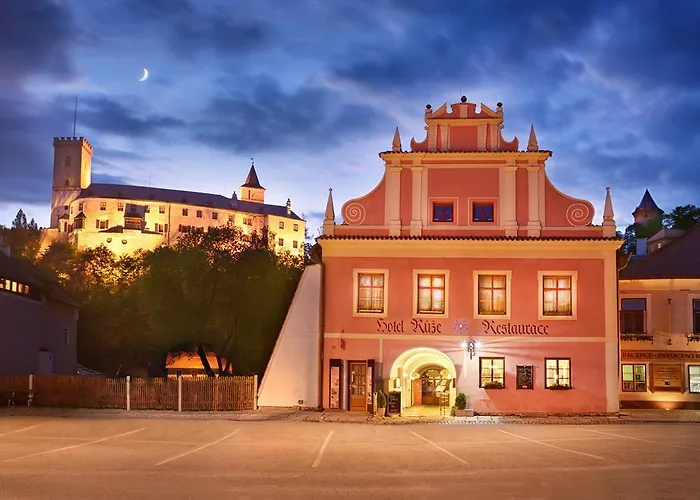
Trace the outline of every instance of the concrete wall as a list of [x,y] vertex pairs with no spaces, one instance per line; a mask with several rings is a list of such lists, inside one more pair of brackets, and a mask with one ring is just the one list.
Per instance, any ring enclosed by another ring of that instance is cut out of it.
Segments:
[[306,268],[302,276],[260,386],[258,396],[258,405],[262,407],[289,407],[294,406],[317,407],[319,368],[320,307],[322,274],[320,265],[314,265]]

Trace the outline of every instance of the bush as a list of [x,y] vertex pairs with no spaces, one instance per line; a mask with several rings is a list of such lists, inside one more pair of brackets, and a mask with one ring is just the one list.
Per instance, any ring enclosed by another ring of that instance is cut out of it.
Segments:
[[460,393],[456,396],[455,403],[455,407],[458,409],[462,410],[466,409],[467,403],[466,395],[464,393]]
[[500,389],[504,388],[503,384],[499,381],[488,381],[483,383],[482,388],[489,389]]
[[377,393],[377,407],[380,408],[385,408],[387,403],[386,397],[380,388]]

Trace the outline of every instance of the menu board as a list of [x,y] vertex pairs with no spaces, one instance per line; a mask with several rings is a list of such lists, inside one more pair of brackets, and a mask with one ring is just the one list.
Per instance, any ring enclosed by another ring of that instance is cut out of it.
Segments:
[[332,409],[340,409],[341,370],[341,360],[332,359],[330,362],[330,396],[329,407]]
[[397,392],[389,392],[387,395],[387,412],[386,410],[387,415],[392,414],[401,414],[401,392],[395,391]]
[[681,391],[683,386],[682,379],[682,364],[656,364],[656,363],[652,365],[652,376],[653,386],[655,390]]
[[516,368],[516,389],[533,389],[533,366],[518,365]]

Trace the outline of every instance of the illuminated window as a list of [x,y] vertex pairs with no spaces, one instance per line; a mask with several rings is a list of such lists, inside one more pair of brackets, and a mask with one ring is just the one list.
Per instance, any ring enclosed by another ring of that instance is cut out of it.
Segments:
[[212,219],[214,220],[218,220],[218,212],[212,212]]
[[25,295],[30,295],[31,287],[28,285],[14,281],[4,278],[0,278],[0,290],[13,293]]
[[563,359],[547,358],[545,362],[546,377],[545,382],[545,388],[552,389],[571,389],[571,361],[567,358]]
[[283,238],[279,238],[278,240],[278,244],[279,246],[283,246],[284,244],[284,240]]
[[145,205],[145,213],[150,213],[150,207],[149,205]]
[[246,217],[243,219],[243,223],[246,225],[252,226],[252,218],[248,217]]
[[690,393],[700,393],[700,365],[689,365],[688,368],[689,390]]
[[188,216],[188,210],[187,208],[183,208],[182,211],[182,215],[184,216]]
[[105,202],[100,202],[100,210],[102,211],[106,211],[107,205],[107,203]]
[[484,388],[501,388],[505,387],[505,358],[501,358],[479,357],[480,373],[480,380],[479,387]]
[[478,275],[478,315],[506,315],[507,311],[507,297],[506,299],[507,288],[506,283],[507,279],[506,275]]
[[299,230],[299,226],[298,224],[294,224],[293,226],[293,230],[296,232],[300,231]]
[[165,214],[165,207],[163,206],[159,206],[159,214]]
[[279,229],[284,229],[285,226],[284,221],[280,221],[279,224]]
[[96,228],[99,229],[108,229],[108,220],[97,220],[96,223]]
[[418,294],[417,312],[423,314],[443,314],[445,311],[445,274],[418,274],[417,286]]
[[542,313],[546,316],[572,316],[572,281],[571,276],[543,276],[543,309]]
[[433,222],[453,222],[453,203],[433,203]]
[[228,222],[233,224],[235,221],[235,216],[233,215],[228,215]]
[[692,333],[700,334],[700,299],[692,299],[692,318],[693,324],[692,329]]
[[201,218],[203,217],[203,213],[202,210],[197,210],[196,213],[196,217]]
[[296,241],[293,241],[293,248],[298,248],[298,241],[294,240]]
[[381,273],[359,273],[357,280],[357,297],[356,312],[361,313],[384,313],[384,296],[385,276]]
[[620,333],[623,335],[646,334],[646,298],[625,298],[621,300],[620,323]]
[[494,204],[491,202],[475,202],[472,206],[472,222],[494,222]]
[[117,206],[118,211],[124,211],[124,204],[123,202],[119,202],[118,201]]
[[78,211],[83,211],[84,209],[84,202],[79,202],[78,209]]
[[642,364],[622,364],[622,392],[647,392],[646,377],[646,365]]

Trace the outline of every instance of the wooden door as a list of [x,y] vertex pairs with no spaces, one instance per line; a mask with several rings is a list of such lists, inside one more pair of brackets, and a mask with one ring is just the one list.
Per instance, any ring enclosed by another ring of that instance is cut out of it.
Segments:
[[362,410],[366,411],[367,406],[366,397],[366,362],[349,362],[349,396],[350,400],[349,405],[350,410]]
[[413,406],[414,405],[423,405],[422,396],[422,384],[420,379],[416,379],[412,381]]

